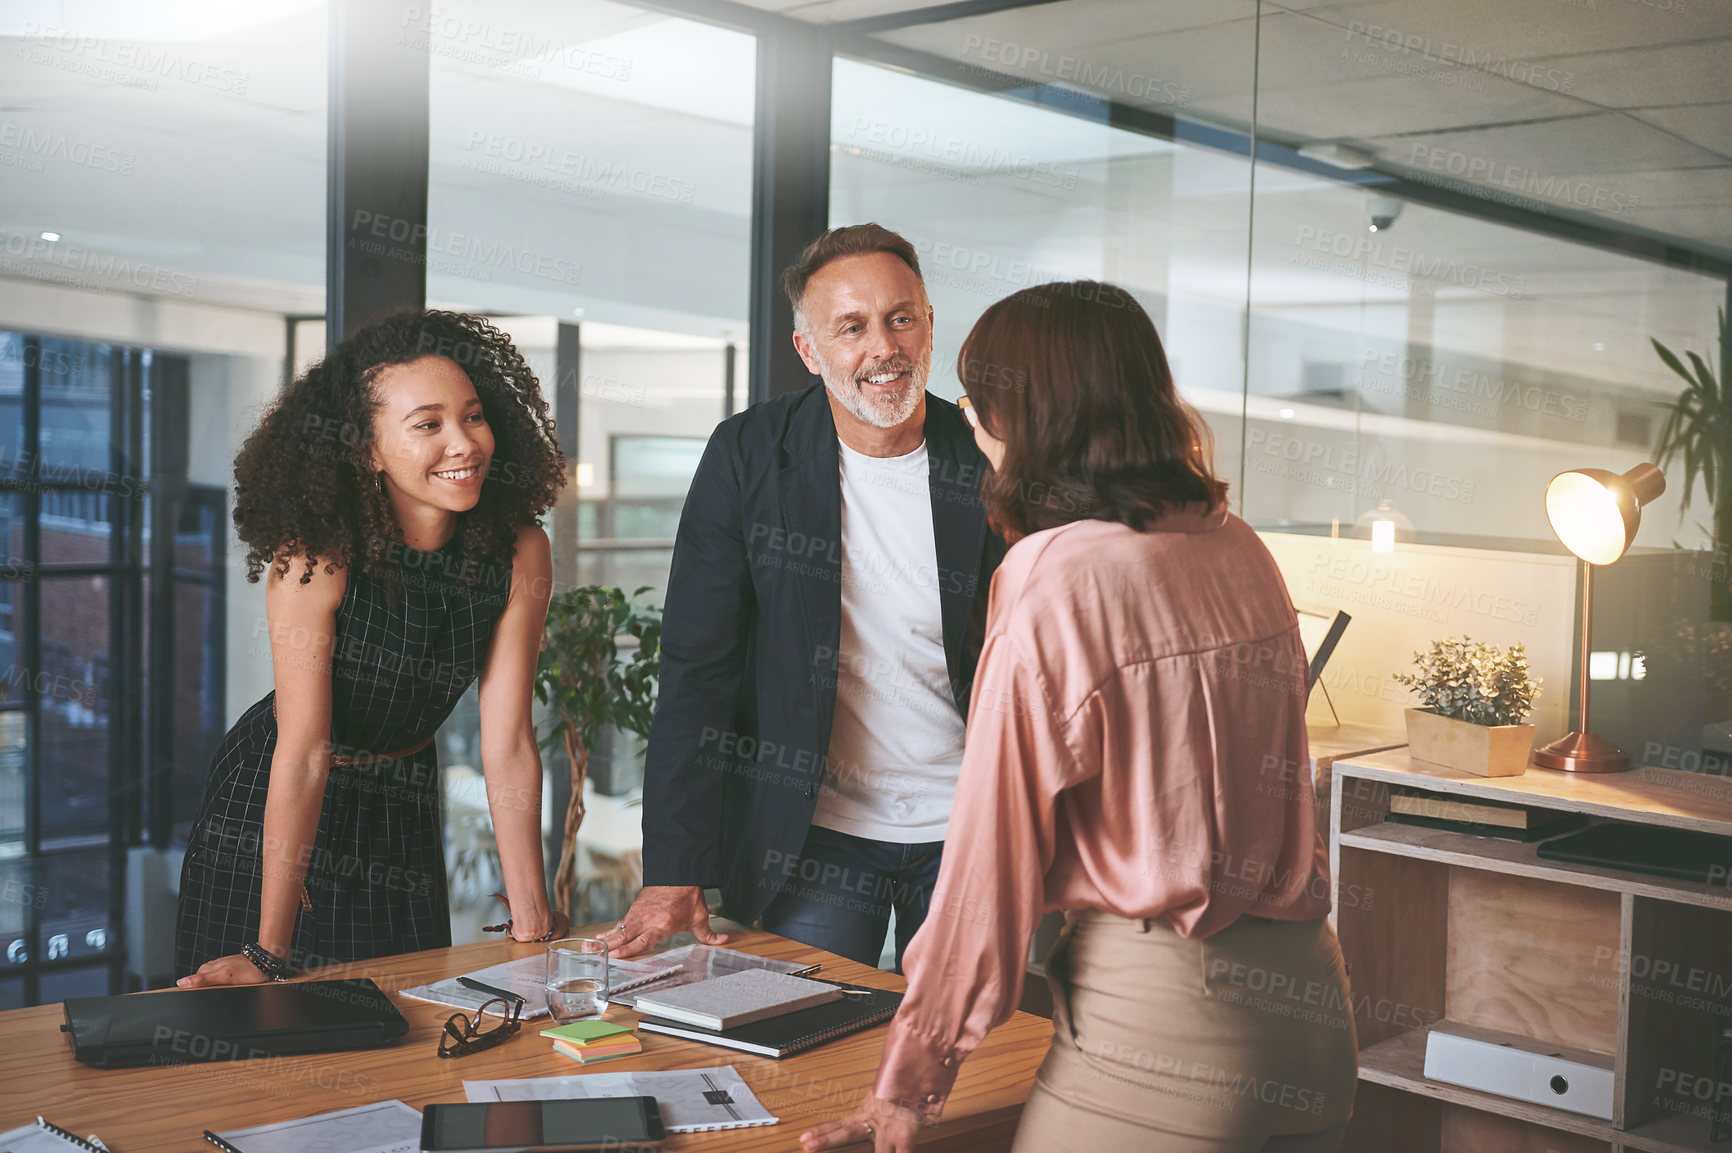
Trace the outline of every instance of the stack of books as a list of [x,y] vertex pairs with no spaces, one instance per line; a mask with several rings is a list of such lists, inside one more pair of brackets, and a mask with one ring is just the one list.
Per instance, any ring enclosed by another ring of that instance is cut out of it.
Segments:
[[555,1050],[583,1064],[593,1063],[615,1057],[631,1055],[642,1051],[642,1044],[631,1027],[602,1020],[587,1020],[544,1029],[542,1035],[551,1038]]
[[778,1059],[891,1019],[901,1001],[901,994],[859,986],[812,980],[764,970],[747,970],[671,989],[648,991],[636,998],[636,1009],[645,1016],[639,1021],[640,1031],[696,1040]]

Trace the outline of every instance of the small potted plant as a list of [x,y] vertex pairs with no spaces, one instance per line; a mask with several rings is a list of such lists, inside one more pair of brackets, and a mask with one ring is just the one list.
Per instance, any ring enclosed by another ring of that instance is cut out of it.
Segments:
[[1540,690],[1540,682],[1529,676],[1524,646],[1518,643],[1504,649],[1465,637],[1432,642],[1429,652],[1415,654],[1415,673],[1395,675],[1395,680],[1414,689],[1423,706],[1405,711],[1410,756],[1478,776],[1508,776],[1524,774],[1533,748],[1534,726],[1523,722]]

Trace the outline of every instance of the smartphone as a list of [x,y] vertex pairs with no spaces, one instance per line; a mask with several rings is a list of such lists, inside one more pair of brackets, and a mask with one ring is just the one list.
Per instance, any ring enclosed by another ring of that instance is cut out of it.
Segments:
[[662,1148],[665,1133],[656,1100],[650,1096],[446,1104],[431,1104],[424,1110],[421,1149],[427,1153],[573,1153],[604,1149],[611,1153],[649,1153]]

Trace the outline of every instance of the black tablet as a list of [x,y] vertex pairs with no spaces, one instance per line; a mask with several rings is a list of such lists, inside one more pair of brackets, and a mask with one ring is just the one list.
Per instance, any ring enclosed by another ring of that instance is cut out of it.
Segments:
[[424,1110],[421,1149],[427,1153],[574,1153],[578,1151],[607,1150],[611,1153],[648,1153],[661,1148],[666,1136],[655,1097],[650,1096],[447,1104],[431,1104]]

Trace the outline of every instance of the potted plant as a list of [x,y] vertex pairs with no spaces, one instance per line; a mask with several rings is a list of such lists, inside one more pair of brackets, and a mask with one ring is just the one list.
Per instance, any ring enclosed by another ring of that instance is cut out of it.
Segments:
[[1415,654],[1415,673],[1395,675],[1395,680],[1416,690],[1423,707],[1407,709],[1406,724],[1411,757],[1481,776],[1507,776],[1524,774],[1533,748],[1534,725],[1523,722],[1540,690],[1540,682],[1529,676],[1524,646],[1518,643],[1504,649],[1466,637],[1433,642],[1428,652]]
[[[569,913],[575,888],[576,837],[585,815],[583,794],[591,751],[604,726],[610,725],[647,739],[655,705],[659,667],[660,611],[650,606],[635,607],[632,600],[649,590],[642,586],[628,596],[619,588],[586,585],[551,598],[535,683],[536,698],[551,707],[555,723],[540,743],[544,748],[559,740],[566,752],[571,774],[571,796],[565,819],[554,897],[557,909]],[[621,638],[628,638],[629,656],[620,657]]]
[[[1732,622],[1732,510],[1732,396],[1717,377],[1709,360],[1693,352],[1686,352],[1690,368],[1658,340],[1651,341],[1660,359],[1688,385],[1672,404],[1658,434],[1654,450],[1655,464],[1663,469],[1680,458],[1683,465],[1681,512],[1688,509],[1698,478],[1704,483],[1711,504],[1713,569],[1710,592],[1710,620],[1717,622]],[[1727,348],[1724,309],[1718,315],[1721,349]]]

